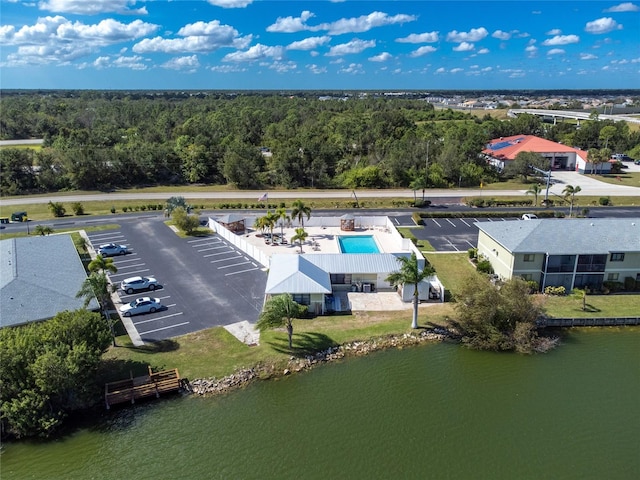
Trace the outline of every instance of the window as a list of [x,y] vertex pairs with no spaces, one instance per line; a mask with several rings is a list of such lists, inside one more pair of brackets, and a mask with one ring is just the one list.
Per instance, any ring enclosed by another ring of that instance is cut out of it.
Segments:
[[525,254],[524,257],[524,262],[533,262],[535,259],[535,254]]
[[609,273],[607,279],[609,281],[618,281],[619,279],[619,273]]
[[295,302],[301,305],[310,305],[310,294],[293,294],[292,297]]
[[[549,273],[572,272],[574,269],[575,259],[575,255],[552,255],[548,257],[546,271]],[[556,285],[561,285],[559,284],[553,284]],[[547,284],[551,285],[550,283]]]
[[604,272],[606,264],[607,255],[592,255],[589,254],[585,255],[579,255],[578,257],[577,272]]
[[610,261],[612,262],[617,261],[624,261],[625,255],[624,253],[611,253],[610,257]]
[[345,284],[350,285],[352,282],[352,275],[350,274],[331,274],[330,276],[330,280],[332,284]]

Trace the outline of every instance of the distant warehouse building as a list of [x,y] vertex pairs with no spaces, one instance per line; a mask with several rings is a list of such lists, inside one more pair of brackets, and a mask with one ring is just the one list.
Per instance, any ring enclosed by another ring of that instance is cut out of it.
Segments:
[[489,260],[496,274],[505,280],[517,276],[538,282],[542,291],[546,286],[564,286],[567,291],[585,287],[600,289],[604,282],[623,282],[630,277],[637,285],[640,280],[640,218],[628,219],[547,219],[501,222],[481,222],[474,224],[479,228],[478,253]]
[[587,159],[588,152],[532,135],[518,135],[491,140],[482,153],[488,162],[501,172],[508,164],[514,161],[519,152],[531,152],[536,153],[549,160],[550,170],[569,170],[581,173],[595,173],[597,168],[597,173],[609,173],[611,169],[611,164],[606,162],[596,165]]
[[[84,267],[70,235],[53,235],[49,236],[35,236],[0,240],[0,327],[15,326],[48,319],[65,310],[75,310],[83,307],[84,300],[76,298],[76,294],[87,277]],[[98,309],[97,302],[94,298],[89,305],[89,309]]]

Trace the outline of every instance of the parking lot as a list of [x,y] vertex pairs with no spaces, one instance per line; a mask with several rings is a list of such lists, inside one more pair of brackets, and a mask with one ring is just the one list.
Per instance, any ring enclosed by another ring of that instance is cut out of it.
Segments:
[[[434,248],[437,252],[465,252],[470,248],[477,248],[478,228],[473,224],[480,222],[524,221],[516,217],[494,218],[477,218],[469,217],[467,218],[424,218],[424,227],[412,228],[412,232],[415,237],[419,239],[428,241]],[[400,226],[415,226],[410,217],[407,216],[397,217],[396,225]]]
[[267,276],[261,265],[216,235],[197,238],[180,238],[158,218],[121,222],[119,230],[95,232],[88,236],[95,249],[101,244],[112,243],[127,245],[129,253],[112,257],[119,272],[108,275],[113,283],[119,285],[123,279],[134,276],[151,276],[157,279],[160,286],[156,291],[142,291],[129,295],[120,290],[118,294],[121,303],[116,308],[137,298],[146,296],[159,299],[163,307],[156,312],[133,316],[131,320],[144,342],[157,341],[216,326],[223,326],[246,320],[252,323],[256,321],[262,307]]

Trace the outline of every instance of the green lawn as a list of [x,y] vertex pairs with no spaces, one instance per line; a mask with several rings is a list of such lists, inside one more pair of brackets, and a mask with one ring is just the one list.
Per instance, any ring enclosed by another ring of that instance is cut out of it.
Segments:
[[588,295],[586,300],[587,308],[584,312],[582,309],[582,300],[572,296],[566,296],[562,297],[550,296],[546,297],[545,304],[548,315],[555,317],[615,317],[636,316],[640,315],[640,294],[611,294],[609,295]]

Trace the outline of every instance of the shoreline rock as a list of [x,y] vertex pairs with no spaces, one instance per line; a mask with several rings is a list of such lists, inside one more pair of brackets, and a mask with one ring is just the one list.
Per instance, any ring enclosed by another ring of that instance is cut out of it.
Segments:
[[312,369],[320,365],[350,357],[364,356],[374,352],[391,348],[401,348],[429,342],[442,341],[455,335],[443,328],[436,328],[414,333],[408,333],[374,338],[363,341],[356,341],[326,349],[304,357],[297,357],[291,356],[285,364],[257,365],[250,368],[244,368],[220,379],[213,377],[196,379],[190,382],[190,392],[202,396],[212,396],[227,393],[244,387],[257,380],[263,380],[277,378]]

